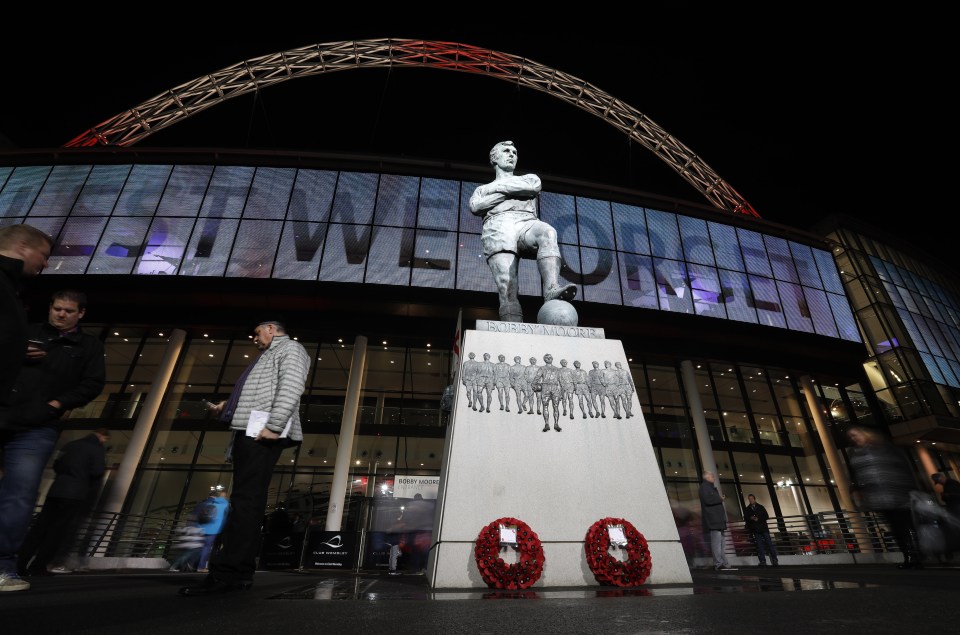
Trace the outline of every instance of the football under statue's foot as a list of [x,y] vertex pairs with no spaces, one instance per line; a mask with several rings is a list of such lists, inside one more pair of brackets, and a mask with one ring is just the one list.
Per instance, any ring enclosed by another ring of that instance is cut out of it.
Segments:
[[577,293],[577,286],[574,284],[568,284],[566,285],[559,285],[549,288],[544,294],[544,301],[546,302],[557,299],[566,301],[570,301],[574,299]]

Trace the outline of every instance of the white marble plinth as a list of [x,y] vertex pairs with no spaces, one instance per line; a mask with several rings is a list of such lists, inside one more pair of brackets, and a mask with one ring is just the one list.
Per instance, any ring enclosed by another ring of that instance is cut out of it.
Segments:
[[[560,431],[554,430],[552,412],[546,432],[542,414],[517,413],[516,394],[510,389],[510,411],[501,410],[496,390],[492,390],[491,412],[470,409],[464,386],[460,382],[447,435],[428,578],[433,588],[485,588],[474,560],[473,545],[482,528],[500,517],[516,517],[537,533],[544,547],[545,563],[543,575],[533,588],[596,584],[584,557],[583,542],[588,528],[604,517],[622,518],[633,524],[649,543],[653,567],[647,583],[688,583],[692,581],[636,393],[631,393],[632,417],[615,418],[608,403],[605,417],[582,417],[578,397],[574,397],[574,418],[559,416]],[[511,366],[518,355],[526,367],[533,356],[542,367],[545,353],[552,354],[554,367],[564,358],[571,369],[578,360],[584,370],[592,370],[594,360],[602,370],[607,362],[629,368],[621,341],[467,330],[462,348],[462,359],[483,360],[485,352],[495,364],[501,354]],[[486,391],[480,401],[486,410]]]

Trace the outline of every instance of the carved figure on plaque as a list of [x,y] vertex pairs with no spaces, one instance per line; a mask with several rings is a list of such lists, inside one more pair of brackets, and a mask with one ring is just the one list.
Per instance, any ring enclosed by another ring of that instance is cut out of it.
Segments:
[[514,365],[510,366],[509,371],[509,375],[510,385],[514,390],[516,397],[517,408],[518,414],[522,414],[527,406],[527,401],[528,385],[526,381],[521,356],[514,356]]
[[554,300],[570,301],[576,296],[577,286],[560,282],[561,259],[555,228],[539,219],[537,198],[541,190],[541,180],[534,174],[514,175],[518,157],[517,149],[512,141],[501,141],[490,150],[490,162],[495,171],[495,181],[477,187],[469,201],[471,213],[483,218],[481,238],[483,253],[492,272],[499,296],[499,312],[501,321],[522,322],[523,316],[518,297],[518,271],[520,258],[536,259],[542,283],[542,295],[545,303]]
[[534,403],[536,406],[536,413],[541,415],[541,408],[542,400],[540,392],[533,389],[533,383],[539,369],[536,365],[537,361],[535,357],[531,357],[529,366],[525,367],[524,371],[525,381],[528,387],[528,402],[527,406],[528,414],[533,414],[534,408]]
[[[600,381],[603,387],[603,394],[609,401],[613,414],[613,418],[621,419],[617,395],[619,387],[619,378],[616,370],[612,368],[612,363],[609,361],[604,361],[604,368],[600,373]],[[604,400],[602,395],[601,402]]]
[[510,379],[509,375],[510,365],[505,362],[505,355],[501,354],[498,357],[498,363],[494,364],[494,381],[500,406],[500,410],[510,411]]
[[574,369],[568,367],[568,361],[565,359],[561,359],[560,362],[561,367],[559,376],[562,395],[563,410],[562,415],[566,417],[569,406],[569,418],[574,419],[573,408]]
[[476,411],[479,398],[479,392],[477,389],[477,382],[479,374],[479,363],[475,358],[475,353],[471,352],[468,354],[469,360],[464,361],[461,374],[461,380],[466,389],[469,407]]
[[632,417],[632,397],[635,390],[635,385],[631,374],[629,370],[623,369],[622,363],[618,361],[615,365],[619,385],[618,396],[620,398],[625,416],[628,418]]
[[544,356],[545,365],[539,368],[533,382],[533,390],[539,393],[543,408],[542,412],[545,423],[542,432],[550,431],[550,413],[552,408],[553,420],[553,426],[556,431],[561,431],[558,422],[560,411],[560,402],[564,399],[560,384],[560,368],[553,365],[553,356],[549,353]]
[[593,360],[592,364],[593,368],[588,373],[588,384],[590,391],[591,397],[596,415],[602,418],[606,418],[604,401],[605,391],[600,378],[602,372],[599,367],[599,362]]
[[[484,353],[482,362],[479,362],[478,379],[478,388],[477,392],[480,396],[480,406],[479,410],[489,412],[492,399],[492,395],[495,390],[494,363],[490,361],[491,355],[488,353]],[[486,397],[486,408],[484,408],[484,392]]]
[[[590,418],[594,418],[594,412],[593,403],[588,383],[588,372],[582,369],[580,361],[574,361],[574,393],[577,397],[583,418],[586,419],[588,411]],[[585,400],[587,405],[587,410],[583,409]],[[572,403],[571,405],[571,415],[572,413]]]

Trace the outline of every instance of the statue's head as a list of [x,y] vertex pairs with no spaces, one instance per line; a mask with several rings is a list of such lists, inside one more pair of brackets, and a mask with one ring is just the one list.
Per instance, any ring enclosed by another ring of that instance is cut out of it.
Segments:
[[597,361],[593,361],[592,364],[593,368],[595,369],[599,369],[599,364]]
[[528,360],[530,361],[530,365],[536,365],[537,361],[538,360],[534,357],[532,357]]
[[489,361],[491,356],[489,353],[486,353],[483,355],[484,361]]
[[471,352],[470,352],[468,356],[470,359],[474,359],[475,357],[475,353]]
[[581,365],[582,364],[578,361],[574,361],[574,367],[578,369],[580,369]]
[[520,356],[515,356],[514,358],[514,362],[519,364],[522,360]]
[[604,363],[604,367],[609,369],[611,366],[612,365],[610,361],[605,361]]
[[618,361],[618,362],[615,363],[615,367],[618,369],[622,370],[622,363]]
[[566,367],[568,363],[569,362],[565,359],[561,359],[560,362],[561,366]]
[[508,140],[506,141],[501,141],[494,145],[489,154],[490,165],[497,165],[497,160],[501,152],[508,152],[517,157],[517,149],[513,142]]
[[497,357],[500,362],[504,362],[505,360],[505,355],[501,354]]
[[552,364],[553,360],[553,356],[549,353],[545,355],[543,359],[544,359],[545,363],[550,364]]

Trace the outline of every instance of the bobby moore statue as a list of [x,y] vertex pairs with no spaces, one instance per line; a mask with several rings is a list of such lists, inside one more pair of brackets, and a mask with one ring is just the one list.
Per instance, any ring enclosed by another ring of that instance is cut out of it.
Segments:
[[520,258],[536,258],[542,283],[543,302],[557,299],[567,301],[575,297],[578,288],[573,284],[560,284],[561,259],[555,229],[538,218],[537,197],[541,189],[541,180],[535,174],[513,175],[519,155],[512,141],[501,141],[490,150],[490,161],[495,170],[495,181],[477,187],[470,199],[470,207],[472,214],[483,217],[481,240],[484,255],[493,273],[499,296],[499,313],[502,321],[523,322],[523,316],[518,297],[518,270]]

